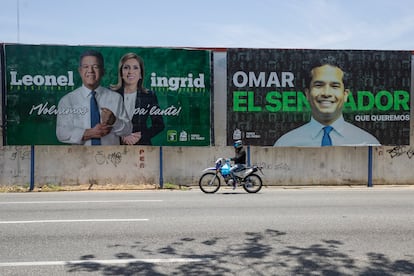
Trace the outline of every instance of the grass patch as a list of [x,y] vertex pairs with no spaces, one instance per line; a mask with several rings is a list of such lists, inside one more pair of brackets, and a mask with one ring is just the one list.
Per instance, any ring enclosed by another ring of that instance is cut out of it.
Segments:
[[25,185],[21,186],[14,185],[12,186],[0,186],[0,193],[6,193],[10,192],[11,193],[24,192],[28,192],[29,190],[29,185]]
[[[163,188],[161,189],[159,185],[155,184],[92,184],[70,185],[59,185],[53,184],[35,185],[35,186],[32,192],[48,192],[71,191],[86,191],[91,190],[95,191],[116,190],[160,190],[165,189],[172,190],[189,190],[191,187],[169,183],[164,183]],[[10,193],[31,192],[29,189],[29,185],[13,185],[11,186],[0,186],[0,193]]]
[[188,190],[191,189],[187,186],[179,185],[167,182],[163,184],[163,189],[178,190]]

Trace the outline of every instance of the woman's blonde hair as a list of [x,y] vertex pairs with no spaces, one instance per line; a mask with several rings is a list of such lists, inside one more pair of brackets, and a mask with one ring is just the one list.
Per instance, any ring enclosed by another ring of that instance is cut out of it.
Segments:
[[118,90],[124,86],[124,82],[122,76],[122,69],[123,65],[127,60],[132,59],[136,59],[138,62],[140,67],[141,77],[137,85],[137,89],[138,93],[139,91],[147,93],[148,92],[146,88],[145,88],[143,84],[144,82],[144,77],[145,73],[144,68],[144,63],[142,58],[136,54],[134,53],[125,53],[121,58],[118,65],[118,83],[116,84],[112,84],[111,83],[110,88],[115,91]]

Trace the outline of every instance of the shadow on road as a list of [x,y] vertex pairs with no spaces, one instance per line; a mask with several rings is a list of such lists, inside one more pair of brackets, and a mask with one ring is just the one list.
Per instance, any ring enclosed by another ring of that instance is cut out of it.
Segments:
[[359,275],[363,276],[374,275],[412,275],[414,271],[414,260],[392,260],[383,254],[371,252],[363,256],[363,260],[353,257],[342,249],[344,242],[336,240],[323,240],[319,243],[303,247],[291,245],[283,239],[288,234],[275,230],[269,229],[262,232],[245,232],[240,242],[235,242],[229,238],[215,237],[207,239],[197,238],[185,238],[153,249],[139,242],[127,246],[123,245],[107,245],[111,247],[131,252],[120,252],[115,254],[115,259],[136,259],[134,252],[144,253],[150,258],[164,256],[168,258],[199,258],[204,260],[199,262],[179,263],[174,265],[168,264],[166,269],[166,264],[139,262],[133,262],[122,265],[101,264],[94,261],[95,255],[84,255],[80,259],[88,262],[66,265],[67,272],[76,274],[90,272],[97,272],[102,275],[234,275]]

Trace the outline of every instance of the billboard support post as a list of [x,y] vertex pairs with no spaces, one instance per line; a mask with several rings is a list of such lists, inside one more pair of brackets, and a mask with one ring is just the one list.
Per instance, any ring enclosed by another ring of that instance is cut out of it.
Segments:
[[159,183],[161,190],[163,187],[163,149],[161,145],[159,148],[160,149],[159,153],[160,163],[160,174]]
[[368,149],[368,187],[372,187],[373,186],[372,183],[372,146],[369,146]]
[[30,176],[30,184],[29,191],[33,191],[34,187],[34,183],[35,171],[34,173],[35,167],[35,150],[34,145],[31,145],[31,159]]

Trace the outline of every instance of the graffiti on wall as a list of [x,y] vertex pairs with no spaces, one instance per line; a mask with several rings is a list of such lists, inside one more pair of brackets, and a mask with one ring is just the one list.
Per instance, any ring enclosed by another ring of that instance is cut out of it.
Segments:
[[[22,146],[14,146],[16,147],[11,147],[9,152],[5,147],[0,147],[0,160],[5,160],[3,161],[10,160],[0,167],[0,175],[4,176],[9,174],[14,177],[18,177],[25,174],[25,170],[29,169],[29,165],[25,162],[20,162],[31,158],[31,152],[29,148]],[[15,164],[10,164],[10,162],[13,163]]]
[[22,147],[16,146],[12,152],[9,159],[12,160],[21,160],[30,159],[30,150],[27,150],[27,147]]
[[144,149],[140,149],[139,152],[139,168],[144,168],[145,166],[145,153]]
[[[125,153],[119,152],[114,152],[106,154],[102,151],[98,151],[95,155],[95,159],[97,164],[100,165],[112,164],[115,168],[116,167],[122,162],[122,158]],[[139,152],[138,160],[138,164],[139,168],[145,168],[145,149],[141,149],[137,152]]]
[[391,158],[401,157],[402,156],[407,156],[410,160],[414,155],[414,148],[407,146],[397,146],[393,148],[386,151],[390,154]]
[[96,163],[99,165],[109,164],[113,164],[116,168],[122,161],[122,153],[120,152],[115,152],[106,154],[102,151],[98,151],[95,156]]
[[261,166],[266,170],[282,170],[287,171],[291,170],[288,164],[284,163],[278,163],[274,164],[265,162],[261,162],[256,165]]

